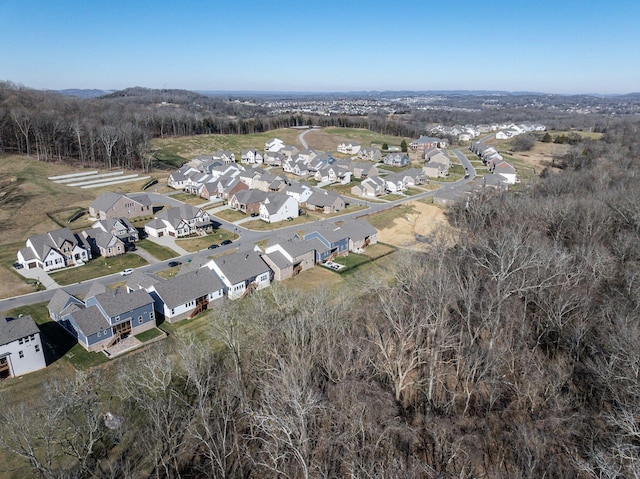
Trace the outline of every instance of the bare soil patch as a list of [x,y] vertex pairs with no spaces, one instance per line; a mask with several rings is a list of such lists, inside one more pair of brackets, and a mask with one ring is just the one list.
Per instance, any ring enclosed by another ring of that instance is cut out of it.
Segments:
[[537,175],[544,169],[551,166],[554,157],[559,157],[567,153],[571,145],[536,142],[535,146],[532,150],[525,152],[513,152],[512,156],[526,163],[534,168]]
[[398,247],[410,249],[418,251],[423,251],[427,248],[427,244],[419,240],[427,238],[436,233],[450,228],[443,208],[437,206],[415,201],[407,203],[413,208],[405,213],[396,217],[388,226],[380,230],[378,234],[378,241],[390,244]]

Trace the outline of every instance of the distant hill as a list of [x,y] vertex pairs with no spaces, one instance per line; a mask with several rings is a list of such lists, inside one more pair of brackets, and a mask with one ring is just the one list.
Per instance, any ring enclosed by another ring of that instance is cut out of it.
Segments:
[[57,92],[65,96],[69,96],[74,97],[85,99],[90,99],[95,98],[106,95],[114,91],[112,90],[86,89],[65,89],[63,90],[57,90]]

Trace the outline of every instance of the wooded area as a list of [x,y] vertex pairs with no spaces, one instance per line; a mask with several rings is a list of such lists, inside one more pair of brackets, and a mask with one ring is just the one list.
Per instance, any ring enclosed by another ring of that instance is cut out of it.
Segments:
[[[582,141],[555,162],[561,172],[546,172],[526,190],[483,193],[449,210],[451,231],[433,238],[429,253],[399,254],[392,281],[373,277],[340,293],[319,289],[308,296],[278,285],[211,313],[211,327],[205,337],[163,343],[120,362],[117,376],[98,370],[78,374],[71,382],[49,382],[23,402],[5,403],[0,411],[0,446],[23,459],[26,474],[44,477],[155,478],[233,477],[370,478],[507,477],[511,478],[636,477],[640,474],[640,322],[640,122],[628,120],[612,124],[601,141]],[[17,134],[24,148],[28,136]]]

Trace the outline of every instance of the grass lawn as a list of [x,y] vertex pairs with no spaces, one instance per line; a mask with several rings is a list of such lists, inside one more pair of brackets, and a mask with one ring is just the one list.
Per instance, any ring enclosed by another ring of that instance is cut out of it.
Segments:
[[166,162],[170,168],[178,168],[185,162],[199,155],[213,152],[220,149],[233,151],[239,161],[242,149],[251,148],[263,151],[266,140],[276,137],[281,139],[287,144],[293,144],[301,148],[297,140],[300,130],[288,129],[279,129],[262,133],[243,135],[199,135],[186,137],[153,139],[151,145],[158,150],[155,156],[160,162]]
[[383,175],[387,173],[396,173],[404,171],[408,169],[410,165],[402,166],[395,166],[383,164],[382,164],[378,166],[379,173]]
[[137,339],[144,343],[160,336],[164,333],[163,332],[157,328],[153,328],[136,335],[135,336]]
[[224,209],[212,215],[229,222],[233,222],[238,221],[242,219],[247,218],[247,214],[237,210],[231,209]]
[[199,339],[205,339],[209,337],[209,331],[211,331],[215,317],[215,308],[202,313],[193,318],[188,319],[184,319],[174,323],[170,323],[166,321],[162,322],[159,326],[159,328],[169,334],[169,337],[187,338],[193,336]]
[[167,260],[177,256],[177,253],[173,250],[164,246],[155,243],[147,239],[144,239],[135,244],[136,246],[143,249],[149,253],[157,259],[161,261]]
[[403,192],[408,196],[413,196],[424,192],[425,191],[414,188],[408,188]]
[[453,182],[458,180],[464,177],[465,171],[463,166],[459,164],[452,164],[449,170],[449,175],[442,178],[438,178],[437,182],[438,181],[445,182]]
[[302,224],[310,222],[316,219],[311,213],[313,213],[308,211],[306,215],[299,216],[295,218],[291,221],[282,221],[274,223],[268,223],[264,221],[258,219],[241,224],[244,227],[256,231],[269,231],[281,228],[288,226]]
[[340,256],[335,259],[334,262],[345,266],[345,268],[337,272],[342,273],[347,271],[349,269],[355,268],[362,264],[363,264],[368,262],[372,260],[366,256],[354,253],[351,253],[347,256]]
[[400,147],[403,138],[409,145],[413,139],[380,134],[366,129],[329,127],[324,129],[324,132],[341,137],[358,141],[365,147],[372,145],[381,145],[386,142],[389,146],[395,146]]
[[25,247],[25,242],[20,243],[6,244],[0,246],[0,298],[5,298],[30,293],[36,291],[36,287],[33,280],[25,278],[18,274],[12,265],[16,260],[16,255],[19,249]]
[[367,220],[377,229],[380,230],[392,225],[396,218],[403,217],[414,212],[414,207],[409,204],[405,204],[371,215],[367,216]]
[[223,241],[226,240],[236,241],[239,237],[239,235],[233,232],[224,229],[221,228],[217,229],[206,237],[201,237],[209,242],[201,249],[207,248],[210,244],[215,243],[219,244]]
[[187,193],[180,192],[175,194],[170,195],[172,199],[174,199],[193,206],[208,202],[205,198]]
[[390,245],[382,243],[374,243],[376,244],[369,245],[362,254],[362,255],[374,260],[385,256],[396,251],[396,248]]
[[128,253],[119,256],[108,258],[99,257],[88,262],[85,265],[56,272],[49,273],[52,279],[62,285],[67,285],[119,272],[127,268],[134,268],[143,266],[149,263],[141,257],[132,253]]

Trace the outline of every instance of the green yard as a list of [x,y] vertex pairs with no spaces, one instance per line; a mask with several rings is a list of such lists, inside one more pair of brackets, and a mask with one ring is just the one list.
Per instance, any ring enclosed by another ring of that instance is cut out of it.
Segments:
[[99,257],[88,262],[85,265],[56,272],[50,272],[49,276],[60,285],[67,285],[112,274],[117,273],[127,268],[136,268],[149,264],[141,257],[133,253],[128,253],[120,256],[107,258]]

